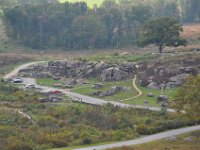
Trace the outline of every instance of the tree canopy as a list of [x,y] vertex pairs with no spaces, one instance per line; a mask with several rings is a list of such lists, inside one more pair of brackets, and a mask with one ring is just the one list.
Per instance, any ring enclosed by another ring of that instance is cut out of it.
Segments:
[[142,34],[140,38],[139,43],[141,46],[145,46],[150,44],[154,44],[159,47],[159,52],[162,53],[163,49],[165,46],[176,47],[181,46],[185,46],[187,42],[186,41],[185,39],[181,39],[180,36],[180,32],[184,31],[183,30],[182,26],[174,19],[170,17],[163,17],[156,19],[147,21],[144,25],[142,32]]
[[190,76],[185,83],[179,90],[177,94],[174,99],[174,105],[179,112],[181,111],[185,111],[185,114],[190,118],[194,120],[199,121],[200,119],[200,91],[200,75],[196,75],[198,76]]
[[[72,3],[67,2],[62,4],[55,0],[0,0],[0,14],[4,14],[4,22],[6,26],[8,36],[13,39],[29,47],[36,49],[61,48],[70,49],[106,48],[111,47],[118,48],[135,44],[138,38],[141,29],[146,21],[153,18],[157,18],[165,16],[174,17],[181,23],[188,22],[196,22],[200,21],[200,12],[199,14],[200,6],[198,0],[185,0],[184,2],[181,0],[136,0],[118,0],[117,2],[114,0],[106,0],[98,7],[89,8],[86,3],[82,2]],[[178,39],[174,39],[170,45],[184,44],[184,41],[173,41]],[[181,27],[177,26],[176,30],[181,31]],[[2,9],[5,13],[1,13]],[[167,25],[172,21],[168,21]]]

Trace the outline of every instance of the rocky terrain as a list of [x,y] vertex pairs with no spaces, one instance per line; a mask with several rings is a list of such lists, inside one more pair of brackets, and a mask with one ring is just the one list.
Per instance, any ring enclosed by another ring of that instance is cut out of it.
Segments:
[[32,66],[27,69],[21,70],[20,71],[20,75],[23,76],[30,76],[35,78],[39,78],[52,77],[58,80],[62,78],[74,78],[78,79],[83,78],[97,78],[101,81],[103,82],[110,81],[117,81],[129,78],[131,78],[134,74],[136,70],[136,63],[124,62],[124,63],[112,65],[104,62],[98,62],[92,61],[88,62],[80,61],[49,61],[47,66],[41,66],[43,65],[37,66]]
[[178,59],[175,61],[171,61],[170,63],[170,60],[166,62],[162,62],[159,60],[150,65],[144,67],[144,63],[143,66],[143,67],[139,74],[141,81],[140,79],[140,84],[145,87],[151,88],[152,89],[156,89],[167,88],[167,89],[181,86],[184,82],[185,79],[190,75],[195,75],[200,74],[200,58],[196,57],[197,58],[183,59]]
[[[143,62],[138,64],[130,62],[125,62],[117,64],[111,64],[101,61],[102,62],[91,61],[87,62],[83,61],[49,61],[47,65],[40,65],[32,66],[26,69],[20,70],[20,76],[30,77],[37,78],[45,78],[50,77],[56,80],[65,79],[67,85],[72,86],[76,84],[87,84],[83,79],[94,78],[98,78],[101,82],[114,81],[118,81],[132,78],[136,71],[139,77],[141,86],[147,87],[151,89],[158,89],[165,88],[167,89],[181,86],[184,82],[184,81],[189,75],[193,75],[200,74],[200,58],[198,57],[193,58],[187,57],[189,58],[180,58],[172,60],[157,60],[152,63],[147,63]],[[93,93],[94,95],[100,93]],[[138,65],[141,66],[137,69]],[[102,95],[106,95],[105,93]]]

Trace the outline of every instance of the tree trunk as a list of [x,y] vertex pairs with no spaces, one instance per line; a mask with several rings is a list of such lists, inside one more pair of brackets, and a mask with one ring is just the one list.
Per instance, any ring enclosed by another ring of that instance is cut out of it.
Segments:
[[161,44],[159,47],[159,53],[162,53],[163,48]]

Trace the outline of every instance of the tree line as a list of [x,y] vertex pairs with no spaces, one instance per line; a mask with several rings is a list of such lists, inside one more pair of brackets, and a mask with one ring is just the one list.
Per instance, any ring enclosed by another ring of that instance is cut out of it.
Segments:
[[199,1],[197,0],[184,1],[176,0],[142,0],[138,2],[137,0],[120,0],[117,2],[114,0],[105,0],[100,7],[94,6],[93,8],[89,8],[85,2],[70,3],[68,2],[62,4],[55,1],[47,1],[35,3],[21,3],[21,5],[11,8],[4,9],[4,21],[6,25],[8,36],[25,45],[35,49],[62,48],[67,49],[81,49],[104,48],[110,47],[117,48],[135,44],[136,43],[143,25],[147,20],[165,16],[169,16],[173,17],[181,23],[186,22],[198,22],[200,17]]

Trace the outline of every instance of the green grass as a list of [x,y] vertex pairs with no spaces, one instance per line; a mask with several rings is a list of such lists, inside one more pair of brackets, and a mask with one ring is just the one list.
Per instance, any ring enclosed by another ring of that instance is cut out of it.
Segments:
[[79,58],[80,60],[89,61],[104,61],[108,63],[113,64],[120,63],[124,61],[131,62],[136,62],[146,60],[146,61],[149,60],[149,61],[159,57],[159,55],[155,54],[157,55],[145,54],[136,54],[138,55],[132,54],[122,56],[121,57],[119,53],[114,53],[112,54],[104,56],[106,55],[104,54],[102,54],[87,56]]
[[96,6],[100,6],[102,4],[103,0],[58,0],[63,3],[64,2],[69,1],[67,2],[72,2],[85,1],[87,3],[89,7],[93,7],[95,3],[96,4],[98,5]]
[[[135,89],[133,89],[131,80],[125,80],[127,81],[111,82],[107,82],[103,83],[104,85],[104,87],[100,89],[93,89],[92,86],[79,88],[76,89],[76,88],[71,91],[85,95],[89,95],[89,93],[94,92],[100,91],[104,91],[104,92],[110,89],[111,87],[116,86],[121,86],[131,88],[131,90],[130,91],[126,91],[120,92],[112,96],[109,96],[101,98],[102,99],[114,101],[118,101],[130,98],[136,96],[137,93],[136,93]],[[139,88],[143,93],[140,97],[132,99],[123,102],[126,103],[131,104],[144,105],[144,101],[147,100],[148,100],[150,106],[159,106],[157,103],[157,97],[162,94],[161,93],[160,90],[150,89],[143,87],[141,87],[137,82],[137,85]],[[172,88],[174,89],[170,89],[164,90],[163,95],[167,95],[170,98],[172,98],[175,94],[177,90],[177,88]],[[156,96],[152,97],[147,97],[148,93],[152,93]],[[99,97],[93,96],[97,98]]]
[[132,86],[132,82],[131,80],[127,80],[125,81],[121,81],[117,82],[111,81],[113,82],[104,82],[104,87],[99,89],[96,89],[92,88],[92,85],[84,88],[85,87],[81,88],[77,88],[73,89],[74,92],[79,93],[85,95],[89,95],[89,93],[94,92],[101,91],[105,92],[109,90],[110,90],[111,87],[116,86],[121,86],[126,87],[131,89],[129,90],[120,92],[112,96],[103,97],[102,99],[110,100],[114,101],[118,101],[128,98],[134,97],[136,95],[136,91],[135,91]]
[[[144,105],[144,101],[148,100],[146,101],[148,101],[150,106],[158,106],[157,102],[157,98],[160,94],[161,96],[161,92],[160,90],[145,88],[146,87],[142,87],[137,83],[138,88],[144,93],[139,97],[131,100],[125,101],[125,103],[131,104]],[[176,93],[178,88],[171,88],[173,89],[168,89],[164,90],[162,95],[167,95],[169,98],[170,100]],[[146,96],[149,94],[147,93],[153,93],[154,95],[154,97],[150,97]]]
[[52,78],[40,78],[42,79],[37,79],[37,83],[40,85],[51,86],[54,86],[52,85],[57,83],[58,84],[63,84],[63,82],[59,80],[55,80]]

